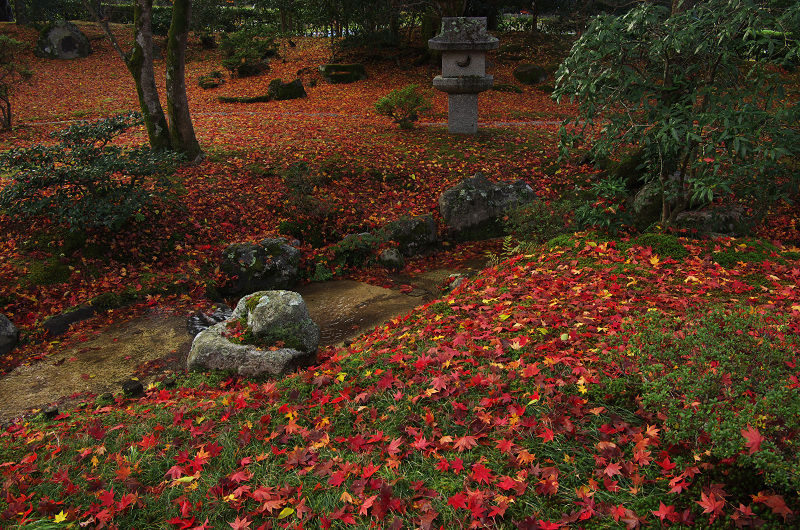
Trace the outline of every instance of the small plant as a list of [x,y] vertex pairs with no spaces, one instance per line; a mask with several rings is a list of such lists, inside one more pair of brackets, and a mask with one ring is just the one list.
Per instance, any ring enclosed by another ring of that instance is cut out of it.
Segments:
[[504,220],[506,232],[513,236],[519,241],[539,243],[543,243],[557,236],[574,231],[572,218],[573,204],[567,201],[548,202],[547,201],[536,200],[510,211]]
[[220,46],[225,57],[222,61],[222,65],[229,71],[231,77],[247,77],[257,75],[269,69],[267,59],[275,55],[277,48],[273,36],[267,34],[260,30],[253,28],[247,28],[234,33],[226,34],[221,41]]
[[601,229],[613,234],[618,233],[622,228],[631,224],[632,219],[626,208],[626,203],[628,191],[624,179],[617,177],[609,177],[594,184],[591,189],[596,199],[593,203],[583,204],[575,210],[574,218],[576,223],[581,227],[592,227]]
[[155,211],[160,201],[172,199],[172,186],[168,177],[181,156],[171,151],[155,151],[149,147],[127,148],[111,145],[113,139],[128,129],[141,123],[141,115],[132,112],[92,123],[82,122],[52,134],[60,143],[51,146],[37,145],[22,149],[14,149],[0,155],[0,170],[9,172],[12,182],[0,191],[0,206],[21,219],[45,217],[58,224],[63,223],[72,231],[103,227],[117,231],[132,220],[143,221],[148,211]]
[[419,119],[420,115],[428,111],[432,108],[430,102],[418,90],[418,85],[412,84],[400,89],[393,90],[386,96],[376,102],[375,109],[379,115],[391,117],[401,128],[406,129],[412,128],[414,123]]

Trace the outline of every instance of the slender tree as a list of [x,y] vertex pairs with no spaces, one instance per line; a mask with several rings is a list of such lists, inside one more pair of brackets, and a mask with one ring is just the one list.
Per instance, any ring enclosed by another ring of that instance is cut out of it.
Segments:
[[134,14],[134,46],[130,55],[124,52],[112,32],[106,20],[102,19],[86,0],[80,1],[98,23],[127,67],[134,80],[141,109],[151,147],[172,150],[182,153],[192,160],[202,155],[202,151],[196,138],[186,96],[185,73],[185,58],[191,12],[192,0],[176,0],[173,5],[172,17],[167,46],[167,65],[166,86],[169,123],[161,104],[155,79],[152,24],[153,0],[136,0]]

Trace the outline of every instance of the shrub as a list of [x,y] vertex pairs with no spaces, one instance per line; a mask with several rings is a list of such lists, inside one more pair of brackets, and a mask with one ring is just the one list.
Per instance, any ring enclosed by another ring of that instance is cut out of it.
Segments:
[[276,55],[276,45],[273,37],[256,28],[246,28],[237,32],[226,34],[221,40],[220,46],[225,57],[222,61],[222,65],[229,71],[231,77],[244,77],[253,76],[269,69],[267,58]]
[[574,231],[572,219],[573,204],[567,201],[549,202],[537,200],[509,211],[505,219],[505,231],[520,241],[542,243],[560,235]]
[[[596,159],[632,145],[641,147],[646,179],[661,183],[662,224],[673,224],[679,214],[693,202],[709,202],[723,192],[766,202],[786,195],[800,178],[800,173],[784,162],[800,154],[797,124],[799,106],[786,103],[779,73],[759,51],[785,48],[786,39],[776,30],[790,17],[800,17],[800,5],[793,3],[778,19],[773,11],[752,0],[711,0],[702,2],[672,2],[672,6],[691,5],[691,9],[674,9],[652,2],[643,2],[622,16],[603,15],[596,17],[559,68],[554,98],[576,100],[579,106],[574,129],[562,128],[562,149],[565,153],[576,139],[585,138],[589,131],[599,132],[590,154]],[[796,41],[788,47],[783,59],[792,60],[798,56]]]
[[92,123],[82,122],[50,135],[61,142],[53,146],[35,145],[29,148],[15,149],[0,155],[0,169],[10,173],[13,182],[0,191],[0,206],[20,218],[46,217],[56,223],[66,224],[71,231],[100,227],[118,230],[131,220],[144,220],[146,213],[157,208],[159,200],[169,200],[172,196],[171,184],[168,177],[181,156],[171,151],[154,151],[149,147],[127,148],[111,145],[112,140],[127,129],[142,122],[140,115],[132,112]]
[[631,224],[632,218],[627,210],[626,204],[628,192],[625,181],[621,178],[611,177],[592,184],[591,192],[596,198],[595,202],[583,204],[575,210],[574,219],[581,228],[592,227],[604,230],[612,234],[616,234],[622,229]]
[[375,109],[379,115],[391,117],[401,128],[407,129],[412,128],[414,123],[419,119],[420,115],[430,110],[431,106],[430,102],[418,91],[418,85],[409,85],[403,88],[394,90],[376,102]]
[[764,481],[770,487],[794,490],[800,489],[800,399],[796,375],[800,339],[788,329],[790,319],[767,311],[713,309],[709,311],[669,319],[659,312],[649,313],[637,326],[637,332],[628,344],[627,356],[640,366],[642,405],[663,414],[665,427],[662,438],[667,445],[684,446],[693,454],[708,453],[714,463],[747,470],[754,475],[763,473]]

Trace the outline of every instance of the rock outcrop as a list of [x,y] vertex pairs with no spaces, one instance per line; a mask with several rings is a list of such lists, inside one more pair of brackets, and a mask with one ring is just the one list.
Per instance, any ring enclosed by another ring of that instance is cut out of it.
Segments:
[[320,338],[320,330],[310,317],[304,301],[298,293],[278,290],[257,292],[241,299],[229,319],[202,331],[195,337],[187,361],[187,370],[213,369],[229,371],[248,377],[259,377],[264,376],[281,377],[300,367],[309,365],[315,361]]
[[490,181],[480,172],[474,176],[466,179],[441,194],[439,198],[440,213],[451,237],[458,241],[487,239],[504,235],[501,218],[507,211],[534,200],[536,196],[532,188],[522,180],[495,182]]
[[39,57],[54,59],[74,59],[88,56],[91,52],[91,48],[89,40],[74,23],[62,20],[48,24],[41,32],[35,48],[35,54]]
[[220,288],[220,292],[227,296],[241,296],[263,290],[290,288],[300,280],[300,250],[283,238],[267,238],[258,243],[236,243],[229,245],[223,253],[222,261],[220,268],[229,278],[228,283]]

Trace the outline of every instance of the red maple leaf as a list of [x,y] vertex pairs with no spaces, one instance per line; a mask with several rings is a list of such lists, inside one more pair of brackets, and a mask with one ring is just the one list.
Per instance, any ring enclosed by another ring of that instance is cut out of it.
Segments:
[[614,463],[612,462],[607,465],[602,473],[609,477],[613,477],[614,475],[621,474],[621,465],[618,463]]
[[386,448],[386,452],[390,455],[395,455],[400,453],[400,449],[399,449],[403,442],[403,437],[399,437],[392,440]]
[[766,500],[766,505],[771,508],[774,514],[781,515],[784,519],[786,521],[793,518],[794,514],[792,510],[788,508],[782,496],[778,495],[770,495]]
[[242,519],[237,516],[233,522],[227,523],[233,530],[245,530],[249,527],[252,522],[248,516]]
[[703,493],[701,495],[701,501],[694,501],[704,509],[703,513],[711,513],[710,522],[713,522],[718,516],[722,514],[725,502],[721,499],[718,499],[716,495]]
[[483,482],[487,484],[491,483],[492,479],[494,478],[491,473],[490,469],[479,463],[477,463],[472,466],[472,478],[479,483]]
[[467,499],[466,495],[462,492],[458,492],[458,493],[450,497],[447,504],[455,508],[462,508],[467,509]]
[[477,442],[476,438],[470,435],[466,435],[466,436],[456,439],[454,446],[460,452],[471,449],[473,447],[477,446]]
[[509,476],[503,476],[502,480],[497,482],[497,486],[503,490],[507,490],[512,489],[516,487],[517,483],[514,479]]
[[549,442],[553,440],[554,439],[554,435],[553,431],[549,428],[546,427],[543,432],[537,435],[538,437],[542,437],[545,442]]
[[760,450],[760,445],[764,438],[760,433],[757,428],[751,427],[749,423],[747,425],[747,429],[741,429],[741,433],[746,440],[745,446],[748,447],[750,456]]
[[660,503],[658,511],[652,510],[650,511],[656,516],[663,522],[665,518],[672,522],[676,521],[677,515],[673,505],[666,506],[662,501]]

